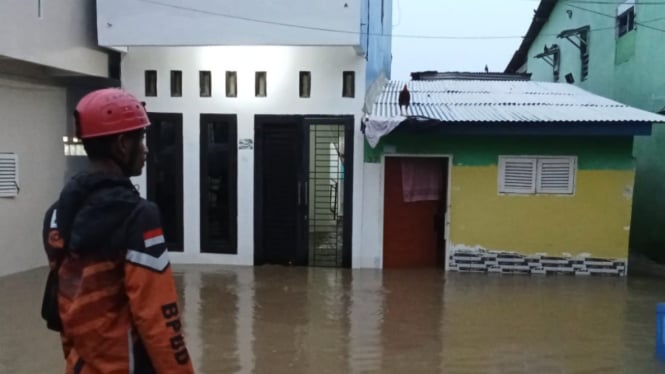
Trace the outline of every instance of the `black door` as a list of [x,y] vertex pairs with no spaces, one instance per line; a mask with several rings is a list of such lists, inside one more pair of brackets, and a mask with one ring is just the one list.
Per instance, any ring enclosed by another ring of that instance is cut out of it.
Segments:
[[170,251],[183,251],[183,155],[182,114],[170,113],[149,113],[151,124],[147,131],[147,144],[149,151],[147,165],[147,198],[156,203],[160,209],[162,226],[167,244]]
[[304,133],[302,121],[294,117],[257,117],[256,128],[256,161],[258,165],[255,176],[256,211],[255,264],[307,265],[306,230],[306,186],[304,182],[305,158]]

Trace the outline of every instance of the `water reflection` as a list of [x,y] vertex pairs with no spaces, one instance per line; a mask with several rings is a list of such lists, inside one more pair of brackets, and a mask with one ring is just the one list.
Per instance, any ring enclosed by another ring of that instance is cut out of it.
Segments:
[[351,301],[349,315],[350,323],[348,357],[349,373],[359,373],[375,372],[380,370],[383,355],[381,329],[384,318],[384,310],[383,305],[385,293],[382,287],[382,272],[378,270],[367,270],[363,271],[353,271],[352,276]]
[[535,278],[507,277],[464,276],[448,278],[445,288],[445,310],[443,321],[444,357],[446,357],[444,368],[452,372],[467,373],[490,372],[522,372],[569,373],[597,371],[602,372],[617,372],[621,366],[623,323],[625,317],[626,291],[626,280],[616,279]]
[[[266,267],[251,268],[186,266],[176,268],[176,277],[190,352],[198,373],[403,373],[407,372],[430,373],[646,373],[665,372],[665,366],[653,358],[654,304],[664,299],[665,281],[649,279],[510,277],[479,275],[444,274],[435,270],[406,271],[348,270]],[[0,279],[0,319],[6,323],[0,324],[0,373],[32,373],[51,372],[63,366],[57,336],[47,331],[39,319],[38,307],[45,273],[39,270]]]
[[425,373],[433,373],[438,372],[442,369],[443,361],[442,320],[444,293],[444,281],[443,272],[435,270],[410,270],[406,271],[391,271],[383,273],[382,290],[384,300],[382,305],[384,317],[380,327],[382,337],[381,344],[383,352],[381,372],[404,373],[410,372]]

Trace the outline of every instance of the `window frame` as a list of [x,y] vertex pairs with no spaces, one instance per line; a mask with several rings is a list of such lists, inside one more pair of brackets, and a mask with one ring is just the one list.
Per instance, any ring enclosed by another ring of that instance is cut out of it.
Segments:
[[144,70],[144,97],[158,97],[158,74],[157,70]]
[[[540,196],[574,196],[576,193],[577,182],[578,160],[577,156],[538,156],[500,155],[498,165],[498,191],[500,195]],[[511,161],[521,161],[519,162],[529,161],[534,165],[534,169],[530,188],[513,188],[506,185],[505,177],[506,175],[506,165]],[[568,178],[569,182],[569,186],[565,189],[548,188],[543,186],[543,166],[552,161],[569,162],[569,173]]]
[[356,75],[355,71],[343,71],[342,76],[342,98],[355,98],[356,94]]
[[227,98],[238,98],[238,75],[237,71],[225,71],[225,89]]
[[199,70],[199,97],[204,98],[211,98],[213,94],[212,70]]
[[265,98],[268,96],[267,83],[267,71],[255,71],[255,98]]
[[[636,0],[628,0],[617,7],[616,24],[616,33],[618,39],[624,36],[637,29],[636,16]],[[622,21],[625,21],[625,28],[622,28]]]
[[170,97],[183,97],[183,77],[182,70],[170,70]]
[[[9,161],[10,163],[13,162],[14,170],[13,181],[14,185],[13,189],[9,188],[5,191],[0,189],[0,198],[13,198],[17,197],[20,191],[19,182],[19,159],[17,154],[13,152],[0,152],[0,161],[4,162]],[[12,179],[11,175],[7,179],[8,182]]]
[[[238,255],[238,249],[238,123],[237,115],[202,113],[199,119],[199,140],[200,174],[199,178],[200,196],[199,206],[200,212],[200,253]],[[210,186],[208,178],[210,168],[209,157],[210,147],[217,143],[211,142],[212,138],[209,129],[209,124],[222,123],[228,125],[228,138],[227,142],[229,162],[227,166],[229,179],[226,181],[229,195],[227,217],[230,237],[228,243],[215,242],[210,240],[210,233],[211,229],[208,215],[210,214],[208,195]]]
[[312,87],[311,71],[299,71],[299,98],[311,98],[311,85]]

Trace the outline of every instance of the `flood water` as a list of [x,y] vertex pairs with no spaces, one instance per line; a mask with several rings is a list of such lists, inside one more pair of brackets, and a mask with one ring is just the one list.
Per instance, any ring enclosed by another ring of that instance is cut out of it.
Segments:
[[[641,279],[500,276],[449,274],[434,270],[400,271],[349,270],[266,267],[251,268],[186,266],[175,268],[190,353],[198,373],[596,373],[662,373],[665,367],[654,358],[655,304],[665,300],[665,280]],[[45,273],[43,269],[0,278],[0,374],[62,373],[63,364],[57,335],[46,330],[38,315]]]

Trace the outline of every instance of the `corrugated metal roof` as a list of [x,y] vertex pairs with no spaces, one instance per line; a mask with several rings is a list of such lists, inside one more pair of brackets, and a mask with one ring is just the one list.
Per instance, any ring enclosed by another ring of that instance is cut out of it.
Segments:
[[665,116],[634,108],[588,92],[571,84],[528,81],[478,81],[439,80],[435,81],[388,81],[372,108],[372,115],[379,117],[394,117],[402,115],[398,103],[398,96],[406,83],[411,95],[411,104],[407,116],[419,116],[449,122],[665,122]]
[[498,80],[505,81],[529,81],[531,78],[531,74],[519,74],[517,73],[511,74],[500,72],[449,72],[427,71],[421,72],[411,72],[411,79],[416,81],[439,80],[466,80],[489,81],[494,81]]

